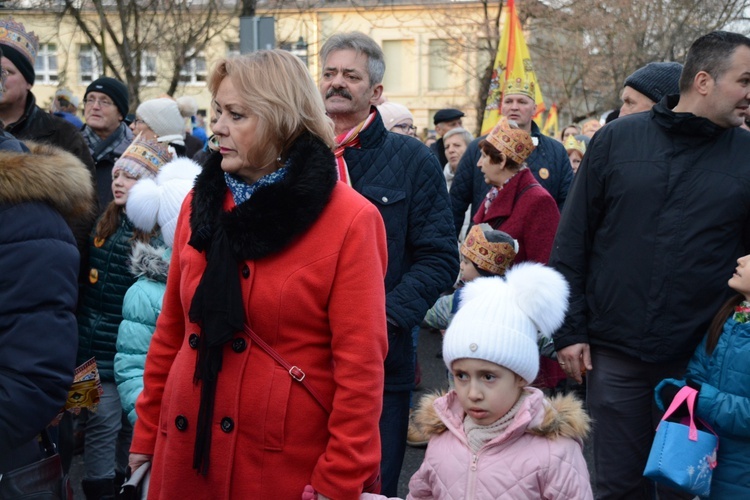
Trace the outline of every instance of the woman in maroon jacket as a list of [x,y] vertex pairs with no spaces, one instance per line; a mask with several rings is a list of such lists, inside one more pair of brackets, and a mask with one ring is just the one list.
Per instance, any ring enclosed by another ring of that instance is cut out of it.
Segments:
[[488,223],[494,228],[506,232],[519,242],[519,250],[514,263],[533,261],[546,264],[549,258],[560,215],[555,201],[549,193],[537,182],[525,163],[534,148],[530,135],[503,119],[479,145],[481,153],[477,166],[482,170],[486,182],[492,186],[484,201],[475,214],[473,220],[475,224]]

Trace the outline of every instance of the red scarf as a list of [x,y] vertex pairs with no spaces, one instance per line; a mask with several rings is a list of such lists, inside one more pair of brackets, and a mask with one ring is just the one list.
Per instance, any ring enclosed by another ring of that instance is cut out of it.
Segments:
[[359,133],[367,128],[372,122],[377,114],[374,108],[365,120],[347,132],[343,133],[336,137],[336,146],[334,150],[334,154],[336,159],[338,170],[339,179],[348,185],[352,186],[347,166],[343,155],[346,148],[360,148]]

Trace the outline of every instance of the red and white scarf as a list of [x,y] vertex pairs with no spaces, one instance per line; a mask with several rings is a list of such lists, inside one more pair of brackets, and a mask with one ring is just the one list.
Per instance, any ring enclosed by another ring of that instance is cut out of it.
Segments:
[[359,133],[367,128],[373,121],[376,115],[376,111],[374,108],[365,120],[347,132],[343,133],[336,137],[336,146],[334,150],[334,154],[336,159],[339,179],[350,186],[352,185],[348,170],[344,157],[345,148],[360,148]]

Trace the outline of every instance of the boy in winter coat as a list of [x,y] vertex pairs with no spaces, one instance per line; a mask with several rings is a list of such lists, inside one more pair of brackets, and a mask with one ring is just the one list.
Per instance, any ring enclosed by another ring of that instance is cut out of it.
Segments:
[[[568,301],[568,286],[560,274],[540,264],[523,262],[509,270],[505,278],[479,278],[465,286],[460,307],[446,333],[443,343],[443,359],[455,378],[455,389],[444,395],[422,403],[415,418],[432,433],[423,464],[410,481],[409,499],[430,498],[453,499],[593,499],[587,467],[582,452],[582,440],[589,430],[589,419],[576,399],[569,395],[547,400],[541,391],[526,385],[536,378],[539,367],[538,336],[547,337],[562,323]],[[383,498],[365,494],[364,499]]]
[[159,247],[140,242],[135,245],[131,254],[130,270],[139,280],[129,288],[125,295],[122,310],[123,320],[119,326],[114,363],[114,375],[122,406],[131,424],[136,425],[135,401],[143,389],[143,375],[146,355],[162,305],[177,220],[182,203],[193,186],[194,180],[201,170],[198,164],[186,158],[178,157],[161,168],[155,180],[149,178],[141,180],[133,186],[127,200],[127,213],[135,227],[150,234],[159,227],[166,247]]

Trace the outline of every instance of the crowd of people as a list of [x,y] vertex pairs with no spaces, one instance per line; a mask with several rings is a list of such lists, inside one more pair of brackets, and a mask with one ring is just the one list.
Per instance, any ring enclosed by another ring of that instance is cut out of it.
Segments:
[[[423,464],[409,482],[408,498],[632,499],[691,497],[642,477],[656,425],[681,386],[697,390],[696,412],[721,438],[710,498],[741,498],[750,493],[750,254],[750,165],[743,155],[750,134],[741,128],[750,114],[750,37],[715,31],[694,41],[684,62],[650,62],[623,81],[622,107],[603,124],[596,120],[566,126],[559,137],[544,136],[535,122],[534,84],[520,79],[505,83],[498,125],[477,139],[463,125],[464,111],[447,107],[434,113],[435,138],[429,145],[419,140],[411,110],[384,97],[385,60],[378,42],[359,32],[334,34],[320,47],[320,75],[312,76],[299,58],[284,50],[264,50],[219,61],[210,73],[211,139],[194,126],[197,107],[191,98],[163,96],[132,106],[125,84],[107,76],[91,82],[82,99],[60,88],[49,111],[39,107],[32,92],[37,39],[12,19],[0,21],[2,80],[0,154],[0,400],[0,499],[39,493],[40,481],[12,491],[3,480],[44,460],[49,435],[56,444],[66,471],[75,452],[83,452],[82,489],[87,499],[114,499],[130,473],[149,467],[148,498],[208,498],[357,499],[395,498],[407,443],[427,446]],[[415,349],[423,324],[443,332],[442,357],[448,373],[445,392],[415,401],[412,393],[420,371]],[[95,400],[80,412],[60,411],[82,395],[71,390],[76,367],[96,362]],[[583,442],[593,446],[593,464],[585,463]]]

